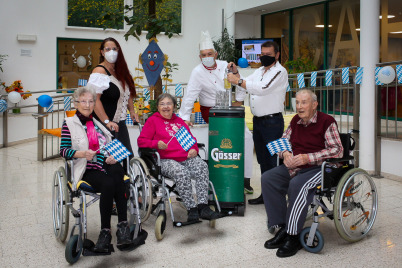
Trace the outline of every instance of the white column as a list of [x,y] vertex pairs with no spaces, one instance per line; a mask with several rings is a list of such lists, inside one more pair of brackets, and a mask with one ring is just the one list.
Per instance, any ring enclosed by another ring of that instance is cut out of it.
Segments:
[[375,111],[375,78],[374,76],[375,66],[379,61],[379,54],[380,30],[379,26],[380,4],[380,0],[367,0],[363,1],[360,1],[360,66],[364,68],[364,72],[362,84],[360,90],[360,152],[359,156],[360,162],[360,167],[368,171],[374,171],[375,163],[375,122],[376,118]]

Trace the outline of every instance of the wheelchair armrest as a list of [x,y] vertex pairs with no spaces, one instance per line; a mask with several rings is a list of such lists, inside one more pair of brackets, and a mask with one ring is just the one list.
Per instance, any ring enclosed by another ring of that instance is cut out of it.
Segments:
[[354,157],[352,156],[344,156],[346,157],[338,158],[334,158],[326,159],[325,162],[330,163],[336,163],[343,162],[347,161],[354,160]]
[[149,148],[139,148],[139,152],[140,154],[142,153],[150,155],[150,154],[152,155],[156,153],[157,151],[157,149]]
[[198,148],[200,148],[200,149],[205,147],[205,144],[203,143],[197,143]]

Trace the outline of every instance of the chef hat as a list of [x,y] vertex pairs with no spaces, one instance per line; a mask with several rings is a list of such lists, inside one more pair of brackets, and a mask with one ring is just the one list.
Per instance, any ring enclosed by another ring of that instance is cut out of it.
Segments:
[[204,31],[206,32],[201,32],[201,34],[199,46],[200,50],[213,49],[215,49],[214,48],[210,35],[208,31]]

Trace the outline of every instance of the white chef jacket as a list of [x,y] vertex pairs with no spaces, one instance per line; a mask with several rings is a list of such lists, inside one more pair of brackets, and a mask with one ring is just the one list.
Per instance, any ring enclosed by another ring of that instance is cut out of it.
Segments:
[[284,104],[287,86],[288,84],[288,74],[285,68],[278,62],[275,65],[265,72],[265,68],[263,66],[258,69],[252,74],[246,78],[242,78],[246,81],[246,90],[241,87],[237,87],[236,94],[236,101],[242,101],[246,98],[246,93],[250,93],[250,105],[251,111],[254,115],[259,117],[277,113],[284,111]]
[[211,107],[215,106],[216,102],[216,91],[224,91],[224,76],[228,63],[225,61],[216,60],[217,68],[213,70],[207,70],[201,63],[194,68],[191,74],[184,96],[179,113],[179,115],[183,120],[190,121],[190,118],[195,101],[199,96],[199,101],[201,106]]

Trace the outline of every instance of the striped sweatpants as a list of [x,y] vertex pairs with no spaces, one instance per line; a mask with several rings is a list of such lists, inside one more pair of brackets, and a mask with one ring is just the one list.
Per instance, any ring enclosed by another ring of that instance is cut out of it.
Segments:
[[288,235],[296,235],[300,233],[303,227],[307,215],[308,207],[312,203],[316,185],[320,183],[321,177],[321,166],[314,168],[299,172],[295,177],[291,178],[287,168],[285,165],[281,165],[263,173],[261,180],[262,182],[262,193],[267,214],[269,227],[282,225],[286,226]]

